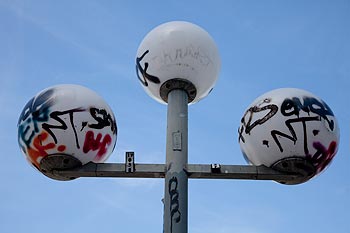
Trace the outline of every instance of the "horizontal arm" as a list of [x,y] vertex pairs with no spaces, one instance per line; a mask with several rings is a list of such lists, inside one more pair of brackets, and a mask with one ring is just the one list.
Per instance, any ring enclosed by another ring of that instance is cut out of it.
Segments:
[[[288,183],[291,181],[304,178],[298,174],[283,173],[262,165],[261,166],[243,165],[227,165],[211,164],[207,165],[197,164],[189,164],[184,169],[187,173],[189,178],[198,179],[236,179],[259,180],[274,180],[283,183]],[[80,177],[103,177],[126,178],[164,178],[166,171],[166,164],[134,164],[134,167],[131,171],[127,169],[126,164],[122,163],[93,163],[91,162],[75,169],[63,170],[51,170],[53,176],[64,178],[68,180]]]

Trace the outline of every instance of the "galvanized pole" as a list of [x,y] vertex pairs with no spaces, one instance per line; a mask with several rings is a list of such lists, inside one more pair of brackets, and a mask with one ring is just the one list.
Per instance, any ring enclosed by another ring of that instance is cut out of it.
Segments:
[[188,95],[186,91],[181,89],[174,89],[168,93],[167,131],[166,146],[166,170],[165,181],[164,204],[164,220],[163,233],[188,233],[188,176],[185,170],[188,162]]

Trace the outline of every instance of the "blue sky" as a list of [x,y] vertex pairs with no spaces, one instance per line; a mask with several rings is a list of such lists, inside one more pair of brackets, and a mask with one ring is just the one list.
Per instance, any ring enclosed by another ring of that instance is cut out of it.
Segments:
[[209,32],[216,42],[221,55],[222,67],[219,79],[213,91],[207,98],[189,107],[189,163],[245,164],[238,142],[237,129],[245,109],[258,96],[273,89],[283,87],[295,87],[307,90],[321,97],[331,107],[339,122],[341,133],[341,141],[338,153],[330,167],[319,176],[304,184],[293,186],[286,186],[270,181],[208,180],[189,180],[189,233],[274,233],[315,232],[319,233],[350,232],[349,212],[350,206],[349,144],[350,54],[350,1],[332,1],[146,1],[39,1],[0,0],[0,102],[3,110],[0,119],[2,156],[2,168],[0,172],[0,232],[48,232],[54,233],[89,232],[162,232],[163,207],[161,200],[163,196],[163,180],[141,179],[112,179],[82,178],[68,182],[61,182],[48,179],[29,166],[20,152],[17,142],[17,120],[26,102],[40,90],[56,84],[69,83],[84,85],[98,92],[109,104],[115,113],[119,130],[116,149],[107,162],[123,162],[125,151],[135,151],[137,163],[165,163],[166,106],[157,103],[144,92],[135,73],[135,55],[140,42],[151,29],[162,23],[175,20],[185,20],[199,25]]

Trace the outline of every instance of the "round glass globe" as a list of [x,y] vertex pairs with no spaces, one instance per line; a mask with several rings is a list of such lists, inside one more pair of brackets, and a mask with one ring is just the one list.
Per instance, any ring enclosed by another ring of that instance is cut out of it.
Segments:
[[[173,21],[161,25],[155,28],[147,34],[141,43],[137,51],[136,64],[136,71],[139,80],[146,92],[153,98],[159,102],[163,103],[167,103],[166,95],[162,97],[161,90],[164,83],[172,80],[179,81],[182,88],[184,84],[191,87],[188,93],[190,102],[195,103],[208,95],[213,88],[217,80],[221,64],[218,49],[213,39],[207,32],[197,25],[188,22],[180,21]],[[176,83],[174,88],[180,88]],[[172,86],[170,82],[168,87]]]
[[117,129],[116,120],[111,109],[101,97],[91,90],[83,86],[66,84],[68,85],[59,85],[48,88],[40,92],[31,99],[25,106],[19,118],[18,125],[18,142],[21,149],[30,164],[31,164],[47,176],[48,169],[55,169],[66,168],[70,166],[84,165],[89,162],[104,162],[112,152],[115,146],[117,137]]
[[266,93],[259,97],[249,106],[241,120],[239,130],[239,141],[242,152],[248,162],[254,165],[263,165],[274,168],[282,171],[302,173],[306,178],[303,182],[320,173],[328,166],[336,154],[339,143],[339,130],[336,118],[328,105],[318,97],[311,93],[300,89],[292,88],[281,88]]

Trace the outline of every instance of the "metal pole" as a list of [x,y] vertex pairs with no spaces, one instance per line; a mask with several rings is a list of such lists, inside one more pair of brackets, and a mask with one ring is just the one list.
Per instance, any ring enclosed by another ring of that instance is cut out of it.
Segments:
[[166,148],[166,170],[165,181],[164,204],[164,218],[163,233],[188,233],[188,176],[185,171],[188,161],[188,97],[187,92],[181,89],[176,89],[171,91],[168,95],[167,129]]

